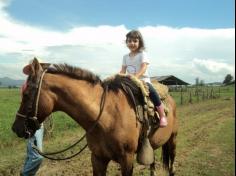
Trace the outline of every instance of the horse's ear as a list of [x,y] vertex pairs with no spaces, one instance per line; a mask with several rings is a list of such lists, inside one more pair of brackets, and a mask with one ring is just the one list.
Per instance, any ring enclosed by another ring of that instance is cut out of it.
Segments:
[[32,74],[36,74],[42,70],[42,68],[37,58],[34,58],[32,64],[33,71]]
[[42,68],[37,58],[35,58],[29,62],[31,63],[27,65],[23,68],[23,73],[27,75],[36,75],[41,69],[42,71]]
[[26,65],[23,69],[23,73],[27,75],[31,75],[33,73],[33,69],[32,64],[30,64]]

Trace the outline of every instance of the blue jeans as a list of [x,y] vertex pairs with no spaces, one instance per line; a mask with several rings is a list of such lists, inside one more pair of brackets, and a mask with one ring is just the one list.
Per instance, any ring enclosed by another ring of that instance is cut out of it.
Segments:
[[36,131],[35,135],[28,139],[27,146],[27,155],[25,161],[24,167],[22,172],[21,173],[22,176],[34,176],[38,170],[42,162],[43,158],[42,156],[35,151],[32,147],[34,145],[35,145],[42,151],[43,142],[43,138],[44,128],[42,127]]
[[147,83],[149,90],[149,94],[150,98],[152,101],[155,107],[159,107],[161,105],[161,101],[159,96],[157,92],[153,86],[152,84],[147,82]]

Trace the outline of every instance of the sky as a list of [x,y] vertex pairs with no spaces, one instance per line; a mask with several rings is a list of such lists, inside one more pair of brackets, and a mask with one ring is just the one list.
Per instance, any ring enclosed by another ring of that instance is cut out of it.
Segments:
[[150,76],[160,76],[173,75],[191,84],[198,78],[206,83],[211,82],[222,82],[227,74],[235,75],[235,0],[135,0],[98,0],[12,0],[0,0],[0,77],[9,77],[13,79],[24,79],[27,77],[22,72],[22,68],[34,57],[40,58],[43,62],[58,63],[65,63],[87,69],[97,74],[102,78],[118,73],[121,67],[123,55],[129,52],[125,44],[125,36],[131,29],[137,29],[142,33],[146,47],[146,51],[150,60],[149,70]]

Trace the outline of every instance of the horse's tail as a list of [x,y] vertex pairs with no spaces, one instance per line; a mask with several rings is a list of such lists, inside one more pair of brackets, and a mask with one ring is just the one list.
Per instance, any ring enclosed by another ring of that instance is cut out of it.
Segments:
[[170,146],[168,144],[168,142],[162,146],[162,154],[161,158],[164,169],[169,170],[170,168]]

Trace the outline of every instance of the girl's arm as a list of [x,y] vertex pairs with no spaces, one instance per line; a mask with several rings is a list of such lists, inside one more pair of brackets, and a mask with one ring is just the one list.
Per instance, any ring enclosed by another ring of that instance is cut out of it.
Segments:
[[125,74],[126,72],[126,70],[127,66],[122,65],[121,71],[120,72],[121,74]]
[[141,66],[140,70],[133,76],[137,76],[135,77],[139,78],[144,74],[147,69],[147,65],[149,64],[145,63],[142,63]]

